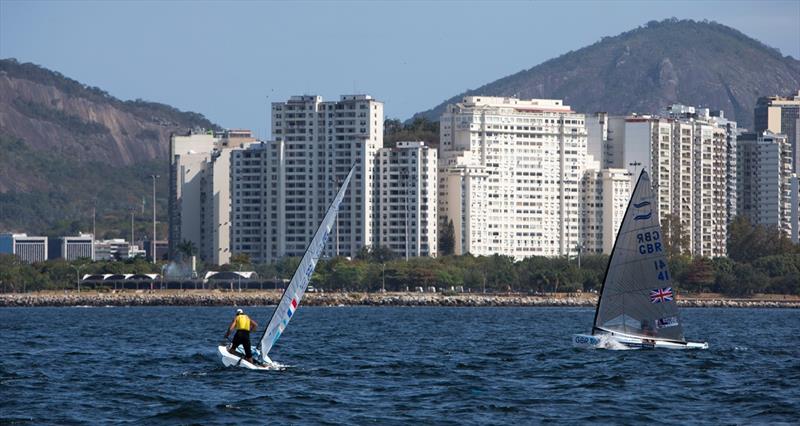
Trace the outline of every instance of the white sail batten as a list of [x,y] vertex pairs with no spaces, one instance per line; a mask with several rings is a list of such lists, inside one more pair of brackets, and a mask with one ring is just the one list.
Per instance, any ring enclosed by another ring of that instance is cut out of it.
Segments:
[[260,351],[263,356],[267,355],[286,327],[298,306],[308,285],[317,263],[320,258],[333,226],[341,203],[343,199],[356,166],[353,165],[333,201],[329,207],[321,223],[309,245],[270,320],[261,339],[259,347]]
[[676,303],[675,290],[672,286],[665,253],[664,238],[658,218],[658,203],[653,191],[650,178],[645,170],[640,175],[620,227],[601,292],[596,313],[593,333],[606,331],[655,340],[685,341]]

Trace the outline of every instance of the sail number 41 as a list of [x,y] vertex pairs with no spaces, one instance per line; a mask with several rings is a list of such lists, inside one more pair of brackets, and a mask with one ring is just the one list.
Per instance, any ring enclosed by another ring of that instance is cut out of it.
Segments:
[[657,272],[657,279],[663,281],[669,280],[669,273],[667,269],[667,265],[662,258],[654,261],[654,266]]

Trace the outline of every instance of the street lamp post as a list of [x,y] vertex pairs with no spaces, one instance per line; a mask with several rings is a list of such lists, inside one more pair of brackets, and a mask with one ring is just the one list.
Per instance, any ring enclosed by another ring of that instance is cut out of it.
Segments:
[[638,176],[638,167],[642,165],[642,163],[637,161],[636,161],[629,163],[629,167],[630,166],[634,167],[634,178],[637,178]]
[[76,271],[76,284],[78,293],[80,293],[81,289],[80,288],[80,272],[83,268],[86,265],[73,266],[75,265],[70,265],[71,268]]
[[153,206],[153,216],[152,220],[153,222],[152,245],[152,254],[151,252],[153,263],[155,264],[157,263],[156,250],[156,181],[160,176],[154,174],[150,176],[152,179]]
[[[131,237],[129,246],[133,246],[134,242],[134,222],[135,208],[131,207],[130,209],[131,219]],[[129,252],[129,257],[131,257],[130,254]]]
[[385,293],[385,263],[382,263],[382,293]]

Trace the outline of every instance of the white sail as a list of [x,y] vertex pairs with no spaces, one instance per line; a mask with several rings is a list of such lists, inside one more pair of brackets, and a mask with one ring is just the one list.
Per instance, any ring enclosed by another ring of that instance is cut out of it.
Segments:
[[649,175],[643,170],[635,187],[619,230],[602,288],[597,308],[593,332],[615,332],[655,340],[684,341],[683,329],[678,313],[675,294],[667,264],[662,230],[658,220],[657,202],[652,189]]
[[305,292],[316,265],[322,253],[336,218],[340,206],[356,166],[352,165],[351,169],[326,213],[323,220],[310,243],[293,276],[262,335],[259,347],[262,357],[267,355],[284,330],[298,306]]

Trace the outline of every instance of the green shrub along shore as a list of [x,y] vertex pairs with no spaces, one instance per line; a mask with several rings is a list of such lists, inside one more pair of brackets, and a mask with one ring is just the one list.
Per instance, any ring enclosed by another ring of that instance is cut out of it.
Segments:
[[[497,255],[485,257],[443,255],[436,258],[399,258],[389,250],[379,247],[373,250],[365,249],[353,260],[342,257],[319,261],[310,285],[328,292],[376,292],[382,289],[391,292],[412,292],[419,287],[441,289],[462,288],[465,293],[511,293],[528,294],[590,292],[600,290],[608,260],[607,255],[582,255],[580,261],[575,257],[532,257],[516,262],[510,257]],[[681,294],[716,293],[729,297],[747,297],[757,294],[800,295],[800,246],[793,244],[776,229],[752,225],[738,217],[729,228],[728,257],[713,258],[689,257],[676,248],[686,244],[681,238],[670,237],[669,217],[664,225],[672,284]],[[7,293],[21,293],[34,291],[73,289],[77,288],[76,275],[88,274],[160,273],[165,263],[153,264],[141,259],[112,262],[102,262],[53,260],[29,265],[10,255],[0,255],[0,291]],[[228,265],[199,265],[198,270],[237,270],[256,271],[264,288],[272,288],[283,280],[290,279],[299,262],[299,258],[285,258],[272,264],[251,264],[247,256],[235,254]],[[445,230],[441,253],[453,252]],[[180,244],[182,252],[192,254],[196,249],[189,243]],[[104,285],[93,284],[85,287],[96,288]]]

